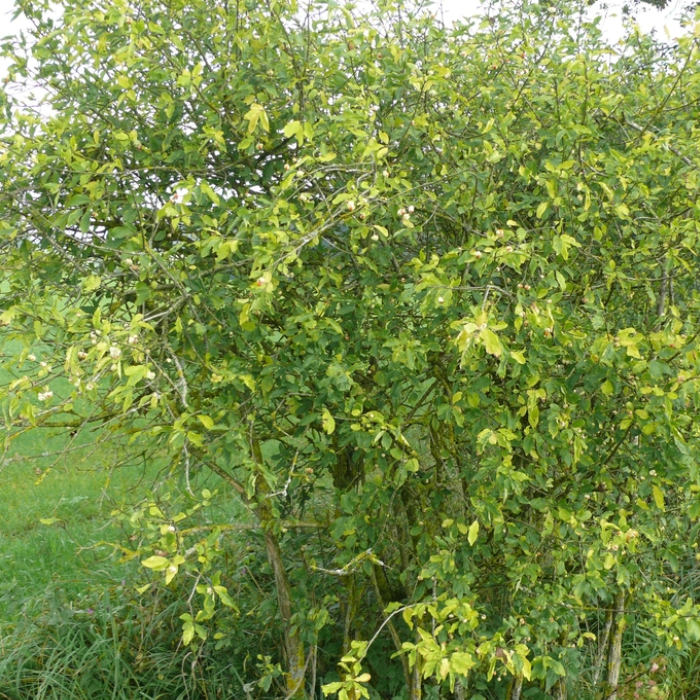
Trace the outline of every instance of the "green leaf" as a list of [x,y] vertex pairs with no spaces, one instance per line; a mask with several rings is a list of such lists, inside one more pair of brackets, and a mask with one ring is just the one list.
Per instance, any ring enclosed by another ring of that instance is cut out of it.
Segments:
[[686,623],[687,629],[687,634],[690,640],[694,642],[700,641],[700,622],[693,618],[689,618]]
[[165,584],[166,586],[170,584],[178,572],[178,566],[173,564],[172,564],[166,568]]
[[468,539],[469,546],[473,546],[477,539],[480,527],[478,520],[475,520],[469,527],[467,540]]
[[79,226],[81,233],[88,233],[90,229],[92,213],[90,209],[86,209],[80,220]]
[[531,680],[532,674],[532,670],[530,661],[526,657],[519,655],[518,658],[520,660],[521,666],[520,672],[527,681]]
[[664,495],[660,488],[656,484],[652,488],[653,499],[656,505],[660,510],[665,511],[665,502]]
[[195,634],[195,626],[193,622],[185,622],[183,625],[182,642],[184,646],[188,646],[194,638]]
[[528,422],[532,428],[536,428],[539,422],[540,414],[539,408],[536,403],[532,403],[532,404],[528,406]]
[[415,458],[411,458],[406,461],[405,466],[406,470],[411,473],[417,473],[420,469],[420,465],[419,460]]
[[486,352],[492,355],[500,356],[502,352],[502,347],[498,337],[493,331],[487,328],[481,331],[480,337],[484,345]]
[[566,280],[562,273],[558,270],[555,271],[555,276],[560,287],[562,291],[566,291]]
[[204,192],[214,205],[218,205],[220,201],[219,197],[214,191],[208,183],[202,182],[200,185],[200,189]]
[[298,120],[294,120],[285,125],[283,130],[284,136],[288,138],[295,137],[299,145],[303,145],[304,139],[304,128],[302,123]]
[[451,668],[455,673],[465,677],[467,677],[472,669],[477,663],[472,654],[465,652],[461,652],[454,652],[450,658],[450,664]]
[[343,688],[343,683],[338,681],[322,685],[321,689],[325,697],[326,696],[331,695],[336,693]]
[[212,418],[208,416],[200,413],[197,417],[202,424],[207,430],[211,430],[214,426],[214,422]]
[[333,417],[328,409],[324,407],[322,414],[322,423],[324,431],[328,434],[332,434],[334,432],[336,425],[335,421]]
[[624,204],[619,204],[615,209],[615,213],[621,218],[629,218],[629,208]]
[[249,111],[244,115],[244,119],[249,122],[247,132],[250,136],[255,132],[258,124],[260,124],[265,132],[269,132],[269,123],[267,115],[263,106],[254,102],[250,107]]
[[517,363],[522,365],[526,364],[526,360],[525,356],[524,351],[510,351],[510,355]]
[[158,555],[154,555],[140,562],[144,567],[149,568],[155,571],[159,571],[164,570],[168,567],[169,563],[169,559],[163,556]]
[[83,284],[83,290],[87,293],[91,292],[99,288],[102,284],[102,280],[100,276],[96,275],[89,275],[84,279]]

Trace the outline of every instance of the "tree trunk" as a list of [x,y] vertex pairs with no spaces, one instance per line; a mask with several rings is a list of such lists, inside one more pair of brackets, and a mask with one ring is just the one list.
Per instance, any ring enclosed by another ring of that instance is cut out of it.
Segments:
[[605,661],[606,654],[614,617],[613,610],[607,610],[604,628],[602,636],[598,641],[598,652],[592,680],[594,690],[597,688],[602,672],[603,665]]
[[522,690],[523,680],[523,676],[514,676],[508,688],[507,700],[520,700]]
[[287,658],[288,673],[286,675],[286,689],[288,698],[298,699],[305,698],[304,678],[305,674],[305,659],[304,646],[297,632],[291,632],[292,603],[290,587],[283,561],[277,537],[271,530],[265,530],[265,541],[268,560],[273,570],[278,603],[284,631],[285,650]]
[[607,678],[604,695],[603,696],[604,700],[616,700],[622,661],[622,654],[621,649],[623,633],[626,625],[624,615],[626,596],[625,592],[621,591],[617,596],[615,601],[614,616],[614,628],[612,637],[610,643],[610,648],[608,653]]
[[[306,698],[305,683],[305,652],[303,643],[298,633],[292,631],[292,600],[290,583],[287,575],[278,538],[273,529],[274,518],[269,498],[269,488],[262,475],[259,475],[256,484],[257,514],[263,527],[267,557],[273,572],[278,603],[283,629],[287,671],[285,677],[286,695],[291,700],[302,700]],[[262,464],[262,456],[259,444],[256,439],[251,439],[252,452],[256,463]]]
[[347,596],[347,601],[344,618],[344,624],[342,654],[343,656],[349,653],[351,649],[352,635],[354,622],[359,608],[360,600],[360,592],[358,588],[356,575],[353,573],[345,577]]
[[416,660],[412,670],[411,679],[411,683],[409,689],[409,700],[421,700],[422,696],[422,683],[420,663],[420,655],[416,654]]

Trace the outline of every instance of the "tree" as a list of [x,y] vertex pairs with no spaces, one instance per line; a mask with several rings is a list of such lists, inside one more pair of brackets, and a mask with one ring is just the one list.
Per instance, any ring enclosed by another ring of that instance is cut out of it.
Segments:
[[[426,683],[456,692],[505,692],[513,700],[528,686],[565,697],[568,675],[614,698],[623,672],[624,629],[646,630],[674,664],[700,635],[698,607],[687,591],[695,559],[700,509],[695,408],[698,397],[696,242],[698,227],[697,40],[690,35],[673,55],[660,56],[650,40],[632,37],[631,50],[613,60],[595,24],[583,23],[573,8],[504,3],[480,24],[444,28],[427,12],[395,1],[377,2],[365,16],[348,4],[131,0],[104,7],[93,0],[76,0],[52,17],[45,2],[21,3],[35,29],[5,51],[15,59],[9,84],[37,83],[47,97],[34,109],[6,90],[0,158],[4,337],[23,344],[11,362],[21,376],[2,391],[7,443],[16,432],[60,426],[73,430],[103,423],[155,456],[165,456],[195,505],[188,512],[152,502],[137,512],[154,534],[150,545],[131,552],[167,586],[185,588],[193,610],[183,616],[183,642],[204,648],[219,621],[253,609],[233,595],[221,554],[225,528],[251,531],[275,590],[278,640],[260,684],[266,693],[282,668],[283,692],[289,698],[315,693],[315,670],[342,699],[392,694],[386,669],[398,668],[409,699],[418,700]],[[217,497],[197,486],[209,471],[240,504],[240,521],[208,529],[185,527],[191,514]]]

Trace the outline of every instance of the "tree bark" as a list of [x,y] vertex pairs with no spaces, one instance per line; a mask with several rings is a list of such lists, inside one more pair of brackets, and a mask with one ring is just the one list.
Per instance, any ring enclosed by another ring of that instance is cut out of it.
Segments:
[[353,573],[345,577],[346,581],[347,603],[344,618],[344,624],[342,654],[343,656],[350,652],[352,639],[353,625],[359,606],[359,594],[356,575]]
[[411,678],[411,682],[409,690],[409,700],[421,700],[422,696],[422,684],[420,662],[420,655],[417,654],[415,663],[412,670]]
[[520,700],[522,690],[523,680],[523,676],[514,676],[508,688],[507,700]]
[[614,627],[608,654],[607,674],[607,678],[604,695],[603,696],[604,700],[616,700],[622,661],[622,653],[621,649],[623,633],[626,625],[624,617],[624,613],[626,598],[625,592],[621,591],[617,596],[615,601],[614,616]]
[[597,687],[602,673],[603,666],[608,648],[608,644],[612,627],[614,614],[613,615],[613,610],[609,610],[606,614],[605,624],[602,636],[599,640],[598,652],[592,680],[594,691]]
[[[269,498],[269,488],[262,475],[259,475],[256,484],[257,513],[265,532],[265,542],[267,557],[273,572],[278,603],[283,629],[287,669],[285,676],[286,696],[291,700],[302,700],[306,698],[305,682],[305,651],[303,643],[298,633],[292,631],[292,600],[290,583],[287,575],[278,538],[273,529],[274,518]],[[257,464],[263,464],[259,443],[254,437],[251,442],[253,456]]]

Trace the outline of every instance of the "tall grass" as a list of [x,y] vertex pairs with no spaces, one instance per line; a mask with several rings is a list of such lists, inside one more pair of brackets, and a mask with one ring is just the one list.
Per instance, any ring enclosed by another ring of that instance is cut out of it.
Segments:
[[205,662],[190,651],[179,646],[180,628],[178,616],[181,611],[179,601],[153,598],[133,600],[129,588],[115,581],[101,580],[99,593],[88,593],[80,599],[81,607],[77,607],[75,598],[68,600],[63,592],[54,590],[48,595],[36,598],[26,606],[20,618],[4,628],[0,637],[0,700],[131,700],[135,698],[173,700],[236,697],[222,662],[215,665],[209,659]]
[[143,572],[137,561],[118,563],[111,547],[99,545],[104,542],[128,543],[129,534],[111,515],[113,510],[145,498],[158,480],[164,466],[155,454],[138,460],[102,431],[74,436],[69,433],[45,430],[41,441],[22,436],[14,442],[0,472],[0,700],[186,700],[245,697],[241,682],[231,667],[230,650],[216,650],[212,644],[194,651],[181,646],[181,614],[187,610],[182,591],[160,589],[136,594],[135,582],[143,583]]

